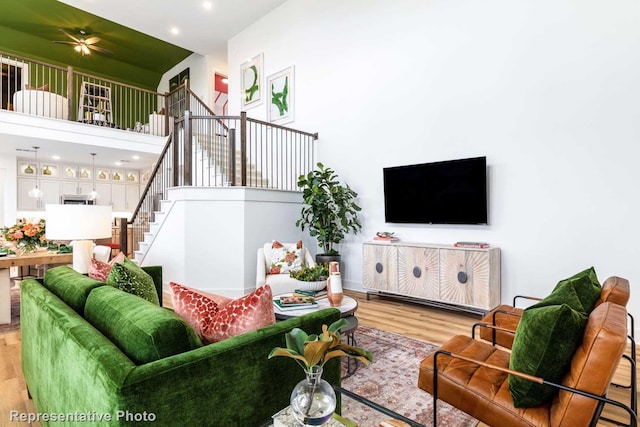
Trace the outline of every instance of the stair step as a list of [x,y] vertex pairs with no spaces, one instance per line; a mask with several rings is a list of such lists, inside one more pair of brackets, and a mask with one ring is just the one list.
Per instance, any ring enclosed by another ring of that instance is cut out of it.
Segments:
[[155,233],[149,232],[144,232],[143,235],[144,237],[143,242],[149,244],[152,242],[155,236]]

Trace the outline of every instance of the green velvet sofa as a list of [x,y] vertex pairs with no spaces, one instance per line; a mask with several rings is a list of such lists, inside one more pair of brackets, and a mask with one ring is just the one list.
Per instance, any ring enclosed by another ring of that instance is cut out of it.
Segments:
[[[58,267],[48,271],[43,279],[31,279],[21,282],[21,315],[22,367],[28,388],[43,425],[167,426],[180,425],[215,426],[255,426],[265,422],[275,413],[289,404],[291,390],[304,376],[303,370],[289,358],[266,358],[273,347],[285,347],[284,335],[293,328],[298,327],[310,333],[317,333],[323,324],[330,324],[339,318],[339,310],[327,309],[284,321],[210,345],[202,345],[196,335],[184,328],[185,323],[171,311],[77,273],[67,267]],[[170,346],[178,341],[178,353],[171,355],[161,355],[151,362],[135,362],[121,347],[134,345],[137,351],[146,345],[135,335],[140,332],[139,324],[152,331],[149,338]],[[323,378],[334,384],[340,384],[340,364],[337,358],[325,365]],[[162,302],[162,273],[160,267],[144,267],[154,278],[159,297]],[[155,328],[156,317],[164,319],[161,328]],[[195,348],[186,350],[179,348],[184,342]],[[173,326],[165,328],[167,318]]]

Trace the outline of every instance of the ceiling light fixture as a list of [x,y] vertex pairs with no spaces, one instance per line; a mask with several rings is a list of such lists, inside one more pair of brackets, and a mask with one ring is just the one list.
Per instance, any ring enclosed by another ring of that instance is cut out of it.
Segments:
[[35,153],[35,168],[36,176],[35,187],[28,192],[29,197],[37,199],[41,199],[43,195],[43,192],[39,189],[38,182],[38,169],[39,171],[38,162],[38,149],[41,147],[35,146],[31,147],[34,149]]
[[173,35],[178,35],[180,32],[178,28],[176,27],[172,27],[170,30]]
[[92,157],[92,165],[93,189],[91,193],[90,191],[89,198],[91,200],[95,200],[99,198],[99,194],[97,192],[95,188],[95,157],[96,153],[90,153]]

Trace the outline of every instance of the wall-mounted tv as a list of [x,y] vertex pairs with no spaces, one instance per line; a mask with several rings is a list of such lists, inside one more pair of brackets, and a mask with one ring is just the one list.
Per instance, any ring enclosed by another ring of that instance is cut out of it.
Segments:
[[383,168],[384,186],[385,220],[389,223],[441,224],[487,224],[487,174],[486,157],[471,158],[429,163]]

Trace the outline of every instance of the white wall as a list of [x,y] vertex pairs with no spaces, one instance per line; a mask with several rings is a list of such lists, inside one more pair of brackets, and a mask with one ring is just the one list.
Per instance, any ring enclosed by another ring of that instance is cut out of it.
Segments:
[[188,68],[190,69],[190,87],[193,92],[209,106],[213,109],[213,103],[214,77],[215,71],[226,76],[227,70],[226,58],[223,58],[218,55],[210,55],[204,56],[194,53],[181,62],[176,65],[166,72],[161,79],[157,89],[158,93],[166,93],[169,89],[169,80],[179,73]]
[[[640,3],[629,0],[607,2],[600,0],[490,0],[484,1],[412,0],[297,0],[288,2],[229,41],[230,114],[239,113],[239,64],[263,51],[266,76],[295,64],[295,121],[290,127],[319,132],[319,159],[331,167],[361,195],[363,234],[350,237],[340,248],[348,265],[362,266],[362,243],[380,230],[395,231],[402,240],[447,243],[463,240],[487,241],[502,248],[502,301],[507,302],[518,293],[545,295],[559,280],[593,264],[601,280],[611,275],[627,277],[634,284],[640,283],[638,239],[640,169],[636,164],[640,155],[640,24]],[[490,226],[393,225],[384,223],[382,167],[487,155],[490,177]],[[346,282],[353,288],[361,283],[360,268],[348,268]],[[634,292],[629,308],[636,317],[640,316],[640,295]],[[251,117],[266,118],[266,104],[247,111]]]
[[237,187],[177,187],[168,190],[167,198],[172,204],[163,204],[164,220],[155,219],[161,223],[161,227],[142,261],[142,265],[163,265],[163,282],[166,286],[172,281],[197,289],[231,297],[238,297],[254,290],[256,285],[257,250],[267,242],[274,240],[289,242],[298,240],[301,233],[293,226],[301,208],[299,193]]

